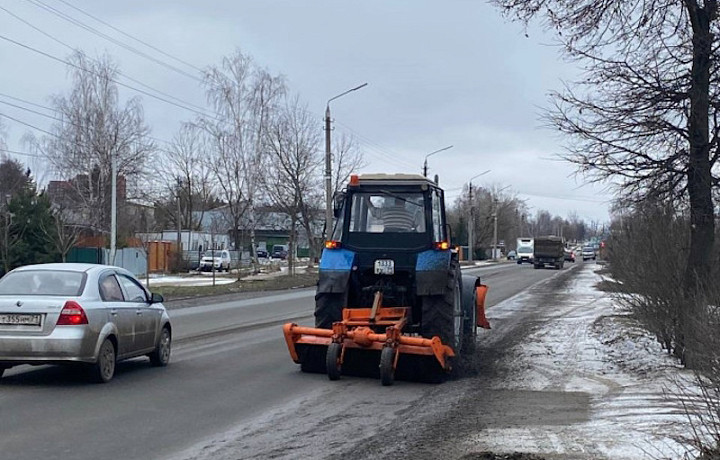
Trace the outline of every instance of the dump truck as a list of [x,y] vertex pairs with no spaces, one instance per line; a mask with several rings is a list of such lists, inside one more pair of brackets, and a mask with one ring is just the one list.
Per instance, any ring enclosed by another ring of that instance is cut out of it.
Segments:
[[378,376],[383,385],[391,385],[396,378],[427,381],[440,381],[456,367],[462,353],[473,353],[478,327],[489,328],[484,309],[486,289],[478,277],[461,274],[457,250],[451,245],[450,228],[446,221],[444,193],[437,183],[423,176],[406,174],[366,174],[351,176],[346,188],[334,196],[333,207],[336,223],[324,247],[319,266],[319,278],[315,298],[315,327],[307,327],[288,322],[283,328],[290,355],[304,372],[322,372],[334,381],[344,374]]
[[534,251],[533,260],[534,268],[537,269],[550,265],[556,269],[562,269],[564,266],[564,253],[565,243],[563,238],[558,236],[543,236],[534,238]]

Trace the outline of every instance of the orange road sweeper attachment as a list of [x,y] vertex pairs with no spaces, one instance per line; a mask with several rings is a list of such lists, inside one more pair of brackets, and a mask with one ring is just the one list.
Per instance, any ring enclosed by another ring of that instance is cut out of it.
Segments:
[[[338,380],[342,373],[349,373],[345,367],[351,355],[355,355],[358,362],[365,368],[359,375],[378,374],[383,385],[392,385],[398,369],[403,377],[411,376],[411,380],[440,381],[443,375],[451,372],[451,359],[457,356],[452,347],[443,343],[439,337],[425,338],[414,335],[403,334],[403,329],[408,323],[410,307],[382,307],[382,292],[376,291],[372,308],[343,308],[342,320],[334,323],[331,329],[305,327],[292,323],[285,324],[283,330],[292,361],[305,366],[304,359],[318,359],[318,353],[325,352],[325,370],[330,380]],[[484,307],[487,285],[477,286],[475,326],[490,328],[485,316]],[[321,371],[317,368],[309,371]],[[399,365],[404,360],[405,366]]]

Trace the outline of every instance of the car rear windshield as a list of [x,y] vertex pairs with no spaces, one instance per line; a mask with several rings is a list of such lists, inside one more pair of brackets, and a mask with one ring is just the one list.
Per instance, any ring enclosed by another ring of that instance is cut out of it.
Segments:
[[81,295],[84,288],[86,275],[82,272],[53,270],[24,270],[15,272],[9,273],[0,280],[0,295],[32,295],[73,297]]

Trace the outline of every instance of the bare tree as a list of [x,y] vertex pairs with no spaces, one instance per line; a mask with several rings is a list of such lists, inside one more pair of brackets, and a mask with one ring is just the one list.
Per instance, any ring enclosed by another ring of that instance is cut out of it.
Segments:
[[356,172],[366,165],[364,157],[358,147],[357,143],[353,137],[342,132],[339,136],[335,136],[332,147],[333,183],[333,192],[337,192],[345,187],[351,174]]
[[506,12],[525,22],[542,17],[556,33],[567,55],[582,62],[585,69],[582,80],[554,95],[555,108],[548,117],[552,124],[573,137],[567,158],[598,181],[613,178],[623,196],[642,201],[647,196],[679,199],[690,208],[691,238],[683,284],[689,298],[699,286],[707,285],[711,280],[711,256],[714,243],[714,221],[712,187],[718,183],[718,176],[712,174],[718,159],[719,108],[718,47],[719,32],[716,0],[685,0],[681,2],[628,2],[613,0],[602,3],[586,0],[569,3],[561,0],[492,0]]
[[143,110],[138,98],[129,99],[123,107],[119,101],[117,85],[118,69],[110,57],[106,55],[98,59],[91,59],[78,50],[69,59],[73,86],[69,96],[54,96],[52,104],[60,115],[60,120],[50,128],[52,134],[37,140],[30,139],[33,148],[43,154],[58,176],[69,181],[75,191],[74,198],[78,203],[87,226],[99,231],[107,231],[109,227],[111,165],[113,158],[117,160],[117,173],[126,191],[130,183],[145,172],[145,168],[154,153],[155,146],[148,138],[150,130],[144,121]]
[[294,274],[294,256],[296,252],[297,242],[295,230],[299,221],[304,229],[311,246],[311,251],[314,255],[317,249],[312,229],[313,219],[308,198],[312,197],[312,193],[321,188],[320,166],[322,162],[319,155],[320,136],[315,121],[304,106],[300,104],[299,99],[296,97],[287,101],[278,115],[273,120],[266,131],[266,147],[269,154],[269,163],[273,165],[273,174],[266,176],[267,192],[273,204],[290,218],[290,238],[288,256],[290,275]]
[[48,223],[44,223],[40,225],[40,230],[53,245],[60,255],[62,262],[66,262],[68,253],[76,244],[82,232],[82,226],[76,222],[77,216],[71,209],[66,207],[66,202],[62,201],[57,201],[51,204],[52,221]]
[[[208,155],[210,150],[206,133],[193,124],[187,123],[182,125],[174,137],[168,149],[162,151],[159,166],[163,180],[163,189],[175,200],[179,197],[181,207],[180,220],[180,228],[192,230],[197,229],[209,204],[213,201],[214,194],[213,173]],[[178,213],[168,213],[168,217],[175,218]],[[178,222],[173,222],[173,228],[177,227]],[[194,216],[197,211],[200,216]]]
[[262,147],[264,132],[270,119],[286,89],[284,79],[258,67],[248,55],[237,49],[234,54],[225,58],[219,67],[212,67],[206,71],[204,80],[208,99],[219,118],[199,120],[198,124],[209,134],[214,151],[212,168],[223,198],[227,203],[234,235],[236,249],[241,250],[239,227],[246,210],[249,214],[252,262],[257,268],[257,257],[255,251],[255,209],[261,191],[259,185],[263,169],[265,152]]

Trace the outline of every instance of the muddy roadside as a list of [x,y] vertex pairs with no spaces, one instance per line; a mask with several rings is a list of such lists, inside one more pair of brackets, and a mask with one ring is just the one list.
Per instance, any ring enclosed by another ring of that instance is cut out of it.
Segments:
[[[508,444],[506,452],[468,451],[462,441],[487,427],[571,422],[575,419],[585,419],[589,404],[585,395],[569,395],[563,392],[541,392],[504,391],[495,384],[508,378],[509,370],[506,364],[512,360],[512,351],[536,331],[547,326],[547,319],[543,318],[544,309],[561,301],[559,297],[566,289],[576,270],[568,270],[532,288],[526,297],[532,304],[510,316],[493,321],[493,329],[482,334],[477,352],[472,361],[463,363],[463,372],[458,381],[437,387],[422,405],[409,408],[397,418],[397,422],[393,427],[349,450],[330,455],[330,459],[341,459],[350,454],[364,458],[395,458],[400,459],[437,458],[540,460],[546,457],[516,451],[515,447]],[[454,391],[447,391],[451,385]]]

